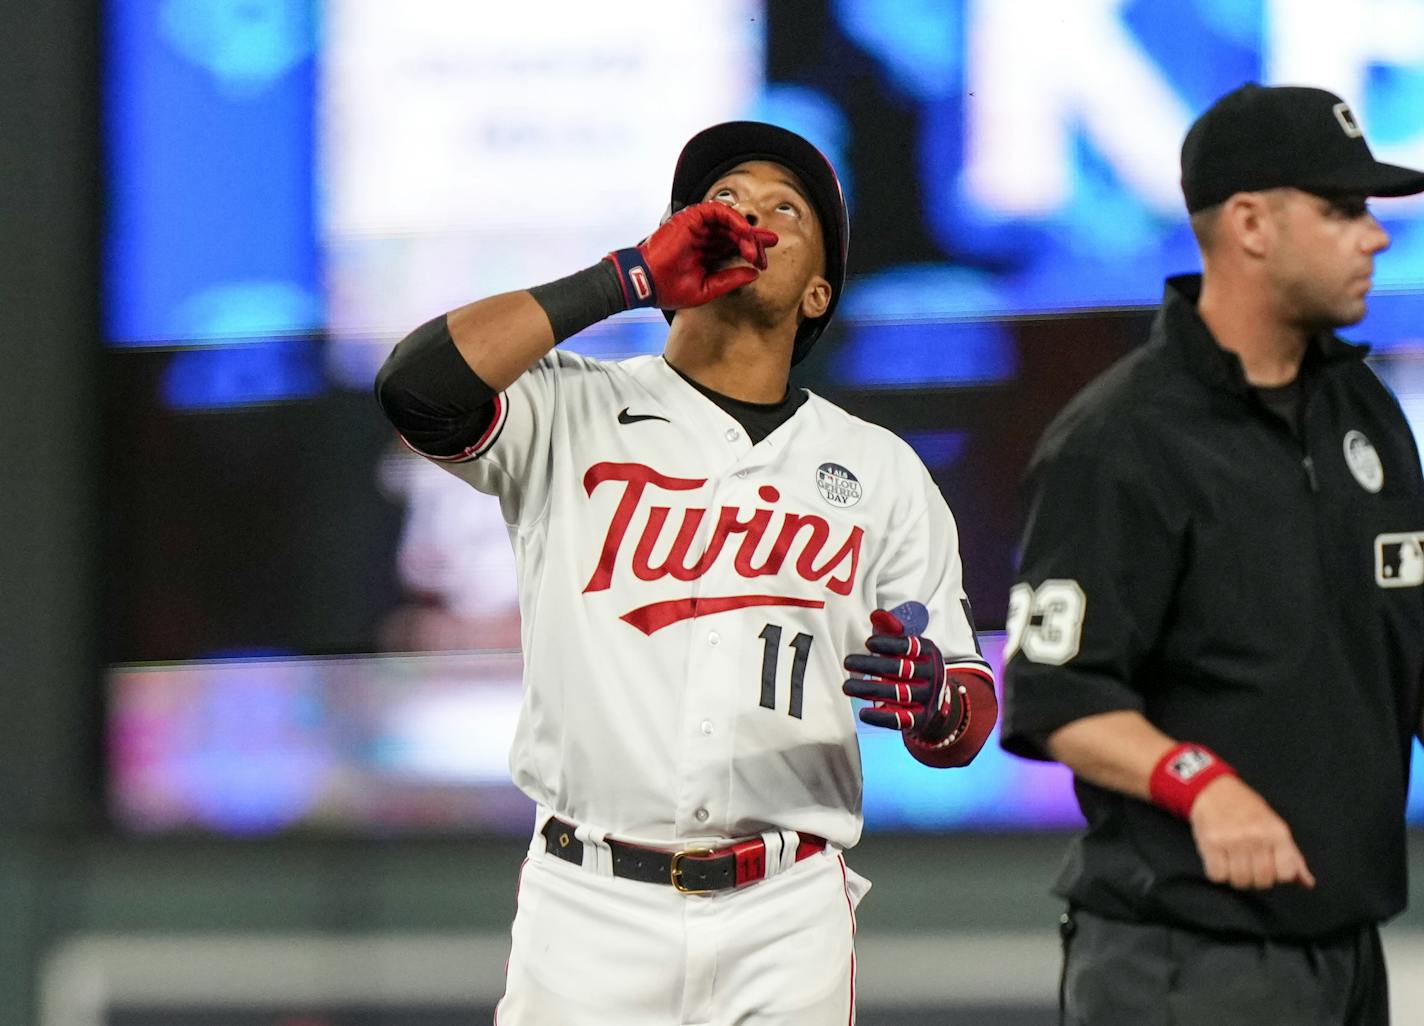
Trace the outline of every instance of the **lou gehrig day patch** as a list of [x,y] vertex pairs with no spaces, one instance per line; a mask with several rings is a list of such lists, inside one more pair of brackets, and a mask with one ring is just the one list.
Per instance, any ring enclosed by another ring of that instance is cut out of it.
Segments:
[[1383,588],[1419,587],[1424,584],[1424,531],[1382,534],[1375,538],[1375,564],[1377,584]]
[[1361,431],[1351,430],[1343,437],[1343,448],[1345,460],[1350,471],[1362,488],[1371,493],[1378,493],[1384,485],[1384,470],[1378,453],[1368,438]]
[[838,508],[845,508],[855,505],[862,497],[862,486],[854,474],[839,464],[828,462],[820,465],[816,472],[816,482],[821,495],[829,504]]

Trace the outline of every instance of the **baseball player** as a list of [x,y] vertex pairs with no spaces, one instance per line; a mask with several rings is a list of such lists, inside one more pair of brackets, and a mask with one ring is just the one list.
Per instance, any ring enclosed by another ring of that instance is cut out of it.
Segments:
[[[517,556],[526,690],[510,761],[514,782],[538,804],[534,835],[521,878],[500,1024],[843,1024],[854,1020],[854,910],[868,884],[847,868],[842,853],[860,837],[862,785],[852,695],[865,722],[901,731],[910,754],[931,766],[963,766],[980,750],[998,714],[992,677],[979,653],[961,579],[955,522],[931,478],[907,444],[787,381],[827,325],[844,286],[849,221],[836,174],[805,139],[772,125],[736,121],[708,128],[688,141],[675,168],[669,215],[647,240],[554,283],[481,300],[426,323],[398,345],[377,378],[377,397],[407,444],[500,502]],[[561,340],[623,309],[659,306],[672,324],[663,355],[606,363],[555,349]]]
[[1415,439],[1398,404],[1362,360],[1366,350],[1333,334],[1363,318],[1376,255],[1390,243],[1366,198],[1424,192],[1424,173],[1376,162],[1347,103],[1323,89],[1246,85],[1222,97],[1194,123],[1181,148],[1182,188],[1202,255],[1204,273],[1169,279],[1150,341],[1087,387],[1048,429],[1029,467],[1030,514],[1009,612],[1004,743],[1013,752],[1070,765],[1088,828],[1074,843],[1055,890],[1065,898],[1063,1023],[1072,1026],[1256,1025],[1382,1026],[1390,1016],[1378,925],[1406,904],[1405,805],[1412,742],[1424,700],[1424,579],[1406,554],[1424,534],[1424,486]]

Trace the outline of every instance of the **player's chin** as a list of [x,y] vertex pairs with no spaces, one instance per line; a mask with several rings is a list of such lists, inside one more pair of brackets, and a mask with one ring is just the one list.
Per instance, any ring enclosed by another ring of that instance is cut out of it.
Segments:
[[751,302],[755,301],[759,293],[759,283],[757,279],[753,280],[729,290],[722,298],[734,304]]

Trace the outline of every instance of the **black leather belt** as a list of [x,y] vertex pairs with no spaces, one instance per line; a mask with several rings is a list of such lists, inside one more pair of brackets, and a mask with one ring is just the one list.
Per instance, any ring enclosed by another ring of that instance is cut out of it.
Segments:
[[[690,848],[672,852],[605,838],[612,855],[613,876],[649,883],[670,884],[681,893],[707,893],[739,887],[764,879],[766,875],[766,845],[761,837],[716,848]],[[541,830],[548,853],[576,865],[582,865],[584,844],[575,836],[576,826],[551,816]],[[796,862],[824,850],[827,841],[814,835],[798,834]]]

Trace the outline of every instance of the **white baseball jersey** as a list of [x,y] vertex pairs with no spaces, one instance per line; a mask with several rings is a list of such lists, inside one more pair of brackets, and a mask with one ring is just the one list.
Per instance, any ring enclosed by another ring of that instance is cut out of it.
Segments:
[[709,842],[783,828],[816,834],[845,849],[860,838],[862,781],[853,704],[842,692],[844,655],[863,650],[871,611],[916,599],[930,610],[925,635],[938,643],[948,662],[987,671],[967,617],[955,523],[936,485],[912,449],[897,437],[813,395],[786,422],[754,446],[737,421],[685,381],[659,355],[609,363],[555,350],[498,397],[495,420],[478,444],[443,465],[478,489],[499,496],[518,565],[525,691],[510,763],[515,784],[547,810],[615,837],[651,845]]

